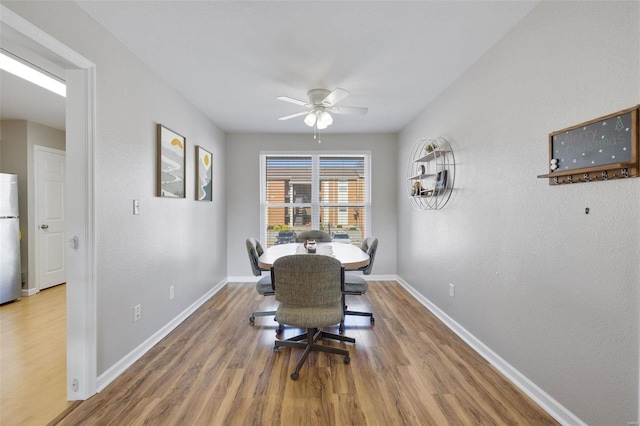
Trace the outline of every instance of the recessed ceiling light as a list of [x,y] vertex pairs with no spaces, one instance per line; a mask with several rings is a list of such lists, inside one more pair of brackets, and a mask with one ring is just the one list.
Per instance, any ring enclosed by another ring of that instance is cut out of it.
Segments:
[[58,80],[55,79],[8,56],[1,52],[0,53],[0,69],[8,72],[55,93],[63,97],[66,97],[66,85]]

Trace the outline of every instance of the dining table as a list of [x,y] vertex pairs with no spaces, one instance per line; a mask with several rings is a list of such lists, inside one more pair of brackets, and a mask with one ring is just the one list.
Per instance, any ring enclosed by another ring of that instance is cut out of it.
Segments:
[[311,256],[316,255],[326,255],[334,257],[340,261],[345,270],[355,270],[369,264],[369,255],[358,247],[352,244],[332,242],[318,242],[315,253],[309,253],[303,243],[293,243],[273,245],[267,248],[261,256],[260,255],[258,261],[260,268],[269,269],[278,258],[288,255],[299,254],[303,254]]

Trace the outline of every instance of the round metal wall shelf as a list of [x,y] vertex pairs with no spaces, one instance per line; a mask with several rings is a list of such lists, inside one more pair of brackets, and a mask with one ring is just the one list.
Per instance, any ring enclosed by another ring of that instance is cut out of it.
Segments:
[[407,193],[412,206],[418,210],[437,210],[443,208],[450,199],[454,187],[455,177],[455,158],[450,145],[446,139],[440,137],[432,139],[419,139],[415,144],[412,150],[407,167]]

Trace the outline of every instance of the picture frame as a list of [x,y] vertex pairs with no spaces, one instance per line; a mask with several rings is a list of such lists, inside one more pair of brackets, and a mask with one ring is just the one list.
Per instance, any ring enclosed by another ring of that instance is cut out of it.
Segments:
[[212,201],[212,154],[201,146],[196,146],[196,201]]
[[167,198],[185,198],[186,188],[185,178],[186,158],[186,138],[170,129],[158,123],[157,126],[157,143],[158,147],[157,170],[157,196]]

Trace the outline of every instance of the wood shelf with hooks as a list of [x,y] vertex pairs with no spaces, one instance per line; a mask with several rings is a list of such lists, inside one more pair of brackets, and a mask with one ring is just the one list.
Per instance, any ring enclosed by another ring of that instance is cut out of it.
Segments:
[[549,179],[549,185],[601,181],[632,177],[637,177],[639,166],[638,158],[639,154],[638,142],[639,138],[639,105],[605,116],[601,117],[558,131],[549,134],[549,156],[550,172],[537,177]]

